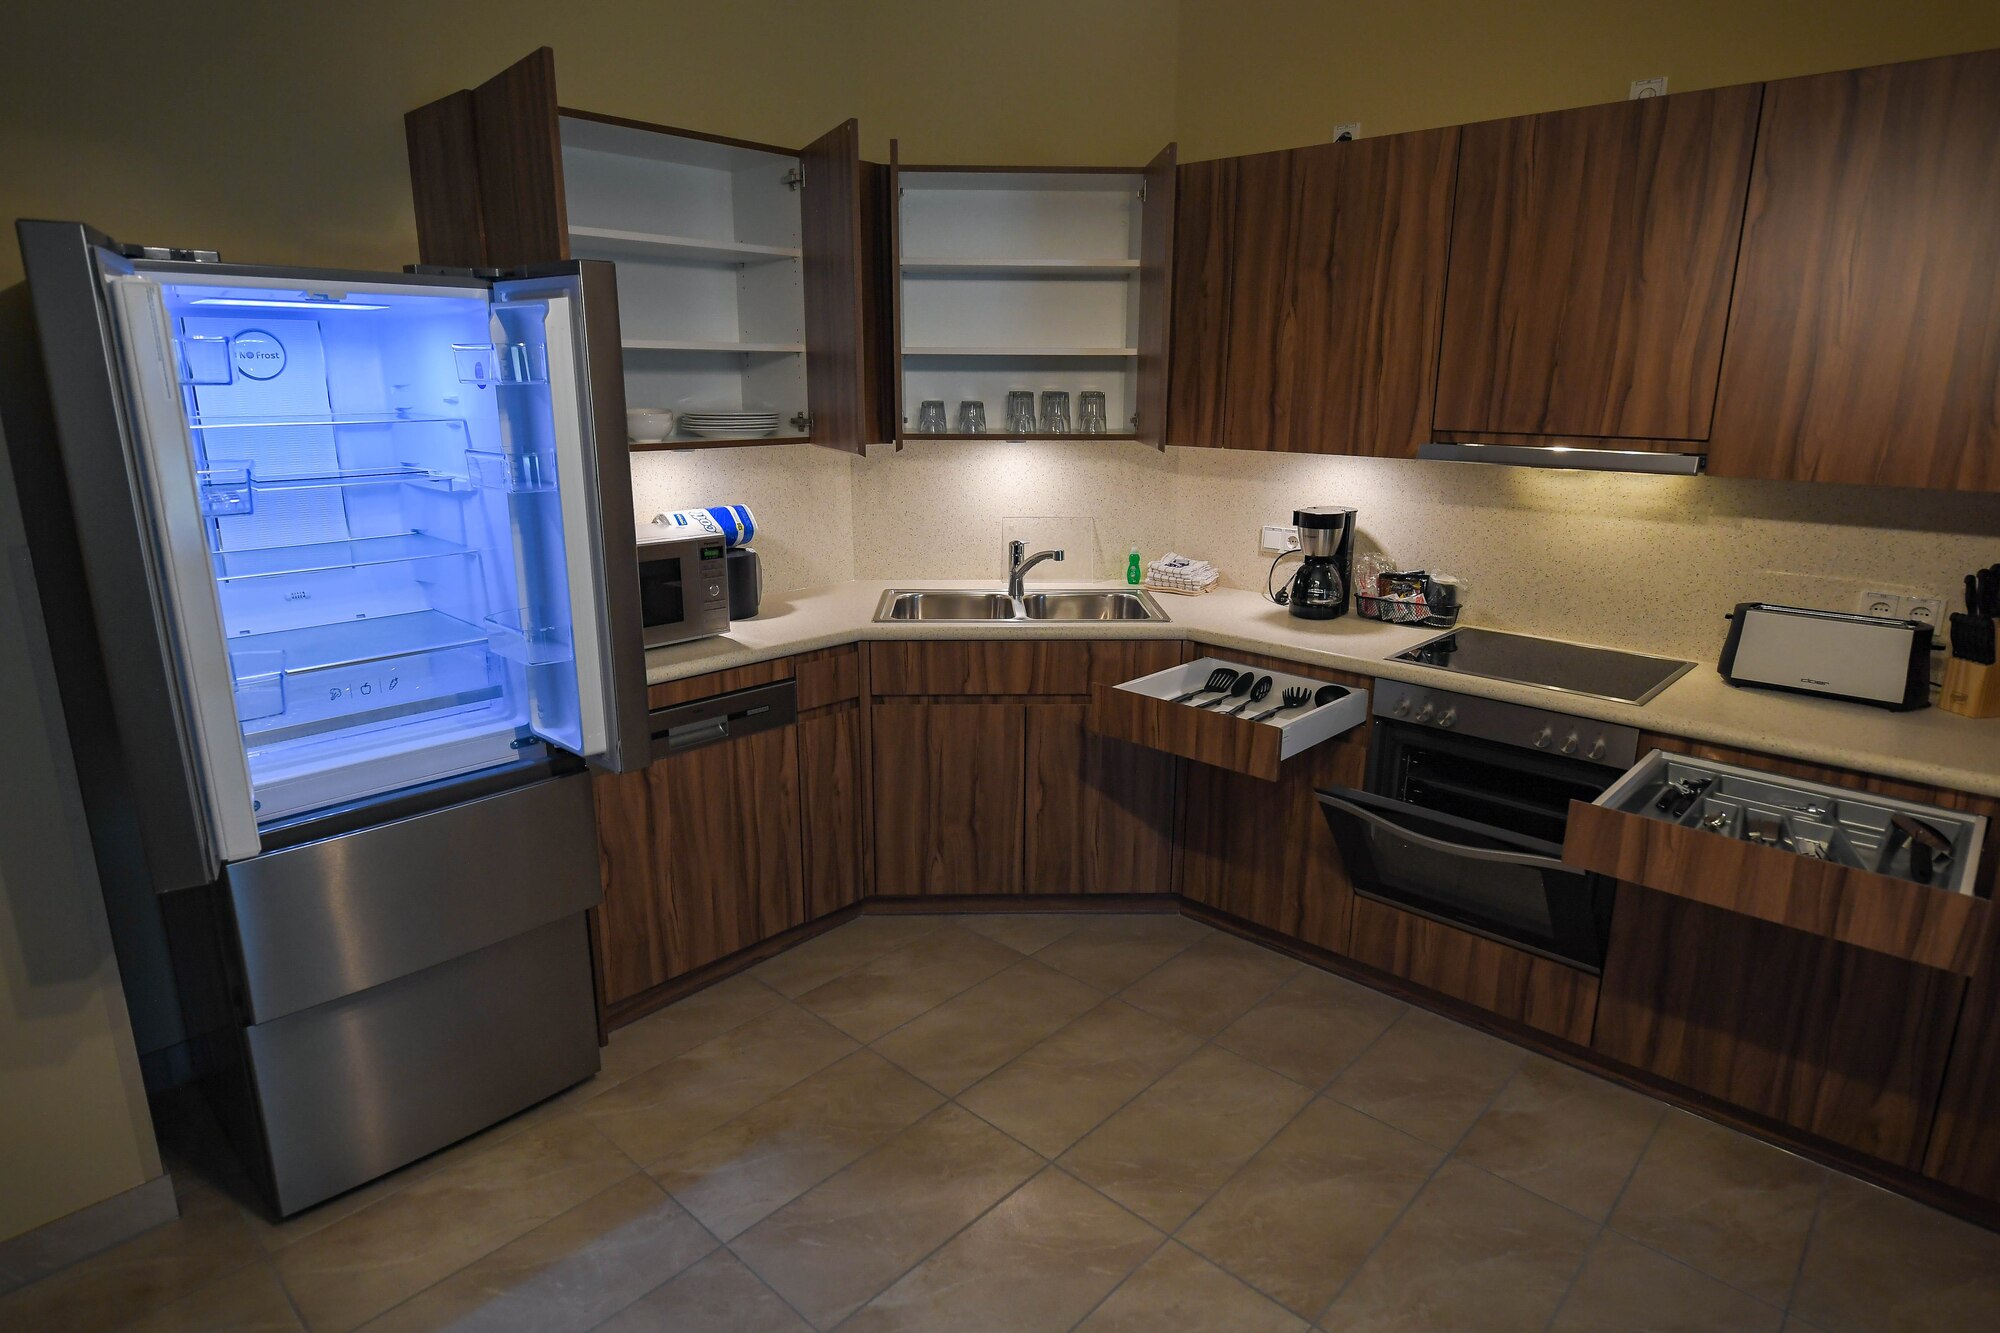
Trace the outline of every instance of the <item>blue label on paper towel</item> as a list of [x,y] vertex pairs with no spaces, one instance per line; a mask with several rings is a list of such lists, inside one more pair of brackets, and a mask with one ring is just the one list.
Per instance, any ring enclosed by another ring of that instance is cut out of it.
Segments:
[[664,528],[674,535],[697,535],[720,537],[731,547],[746,545],[755,537],[755,519],[747,505],[722,505],[673,511],[656,516],[653,524]]

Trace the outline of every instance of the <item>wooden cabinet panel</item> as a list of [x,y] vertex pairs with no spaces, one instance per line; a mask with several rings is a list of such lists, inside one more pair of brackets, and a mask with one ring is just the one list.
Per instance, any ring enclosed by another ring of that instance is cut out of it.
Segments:
[[655,710],[738,690],[777,682],[793,677],[796,658],[778,658],[766,661],[661,683],[648,687],[648,707]]
[[1988,1199],[2000,1201],[2000,955],[2000,939],[1989,945],[1990,955],[1979,975],[1968,987],[1952,1045],[1939,1104],[1923,1166],[1924,1173],[1944,1183]]
[[481,201],[484,218],[485,264],[510,268],[569,256],[565,197],[553,50],[544,46],[472,90]]
[[1623,883],[1619,886],[1592,1045],[1601,1054],[1820,1137],[1902,1166],[1919,1166],[1944,1073],[1952,1027],[1966,984],[1960,977]]
[[595,778],[603,901],[597,916],[604,1002],[609,1006],[800,924],[804,919],[798,740],[789,726],[748,735],[663,758],[642,771]]
[[1758,114],[1759,86],[1749,85],[1492,121],[1462,129],[1435,411],[1438,430],[1691,440],[1708,438]]
[[1026,710],[1025,765],[1025,891],[1047,894],[1172,892],[1176,763],[1171,756],[1093,734],[1085,725],[1085,704],[1032,704]]
[[865,892],[865,772],[861,706],[851,701],[801,716],[797,724],[800,780],[805,918],[814,919],[859,901]]
[[1023,764],[1026,705],[1012,702],[941,703],[897,701],[875,703],[871,715],[876,893],[889,896],[924,894],[1008,894],[1021,892],[1024,784]]
[[1136,394],[1134,432],[1142,442],[1162,447],[1166,444],[1170,355],[1170,322],[1173,306],[1177,161],[1177,145],[1169,144],[1144,168],[1144,197],[1140,227],[1139,309],[1136,324]]
[[861,693],[861,652],[858,644],[803,653],[790,659],[796,683],[798,711],[804,713],[839,702],[858,700]]
[[869,354],[868,334],[864,327],[865,283],[873,276],[864,231],[864,181],[859,152],[858,123],[851,118],[801,150],[801,238],[808,397],[813,443],[859,454],[875,433],[880,411],[873,399],[881,369]]
[[875,697],[978,695],[1081,695],[1088,692],[1090,645],[1043,640],[997,641],[879,642],[870,644],[870,688]]
[[1589,1043],[1598,999],[1598,978],[1512,946],[1359,896],[1354,901],[1350,954],[1356,961],[1580,1046]]
[[485,264],[486,247],[480,190],[474,97],[471,90],[461,90],[405,114],[406,143],[420,258],[424,263],[476,268]]
[[1709,458],[1716,475],[1961,489],[2000,490],[2000,227],[2000,159],[1992,147],[2000,120],[2000,50],[1774,82],[1767,87]]
[[1177,444],[1408,457],[1429,434],[1435,348],[1446,261],[1456,130],[1438,130],[1248,156],[1184,172],[1175,281],[1185,292],[1178,300],[1171,437]]

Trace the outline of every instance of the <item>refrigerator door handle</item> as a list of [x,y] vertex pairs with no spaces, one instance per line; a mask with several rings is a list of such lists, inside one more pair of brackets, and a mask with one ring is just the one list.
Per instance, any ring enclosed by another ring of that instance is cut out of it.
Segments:
[[232,671],[198,491],[192,436],[181,407],[172,326],[157,282],[135,274],[108,274],[104,283],[122,356],[124,385],[131,416],[135,476],[152,523],[150,535],[161,591],[160,628],[177,669],[193,782],[207,812],[211,851],[222,863],[247,859],[261,850],[254,800],[234,697]]

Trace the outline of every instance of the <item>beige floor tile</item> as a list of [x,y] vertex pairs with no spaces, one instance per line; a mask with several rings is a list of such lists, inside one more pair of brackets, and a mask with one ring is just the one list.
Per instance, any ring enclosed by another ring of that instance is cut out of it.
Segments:
[[1306,967],[1223,1030],[1216,1043],[1316,1090],[1321,1088],[1371,1044],[1407,1007],[1394,998],[1316,968]]
[[1037,952],[1038,960],[1105,992],[1117,992],[1197,941],[1216,933],[1178,914],[1132,914],[1097,918]]
[[1009,946],[1024,954],[1033,954],[1087,924],[1102,917],[1077,912],[1033,912],[971,915],[958,919],[964,927]]
[[874,1049],[945,1093],[955,1095],[1102,1001],[1099,991],[1026,957],[878,1039]]
[[709,1229],[724,1240],[732,1238],[938,1106],[941,1096],[873,1052],[861,1049],[722,1126],[673,1151],[651,1167],[652,1174]]
[[1885,1333],[2000,1328],[2000,1236],[1845,1176],[1829,1174],[1823,1205],[1812,1233],[1794,1305],[1797,1315],[1830,1333]]
[[1824,1171],[1809,1162],[1736,1132],[1679,1111],[1668,1112],[1610,1220],[1613,1229],[1768,1302],[1782,1306],[1787,1303],[1819,1198]]
[[1246,1161],[1287,1123],[1311,1097],[1305,1088],[1226,1051],[1210,1047],[1196,1053],[1083,1138],[1060,1159],[1066,1168],[1162,1230],[1172,1231],[1183,1222]]
[[235,1201],[184,1171],[174,1178],[181,1217],[0,1298],[0,1329],[85,1331],[115,1328],[190,1295],[228,1273],[261,1259],[264,1253]]
[[1072,1327],[1163,1242],[1162,1235],[1087,1186],[1051,1166],[1009,1196],[842,1325],[843,1333],[1058,1333]]
[[298,1310],[315,1333],[353,1328],[633,1173],[631,1162],[586,1122],[572,1115],[513,1137],[442,1170],[278,1252],[275,1261]]
[[1562,1333],[1778,1333],[1784,1312],[1607,1230],[1599,1238],[1550,1329]]
[[871,1042],[1020,959],[1018,952],[978,934],[951,925],[916,939],[899,949],[862,964],[798,997],[797,1003],[859,1041]]
[[658,1288],[600,1327],[599,1333],[812,1333],[809,1325],[732,1254],[721,1249]]
[[1450,1020],[1412,1008],[1328,1086],[1330,1096],[1441,1148],[1453,1148],[1522,1063],[1525,1054],[1520,1048]]
[[1599,1222],[1607,1217],[1666,1110],[1662,1104],[1605,1080],[1536,1055],[1530,1057],[1460,1144],[1456,1155]]
[[1261,1001],[1302,967],[1297,961],[1240,939],[1216,933],[1202,940],[1126,987],[1119,998],[1206,1038],[1216,1034]]
[[579,1107],[576,1112],[598,1128],[635,1161],[646,1165],[761,1103],[856,1049],[853,1041],[815,1017],[788,1003],[631,1079]]
[[188,1296],[122,1328],[121,1333],[296,1333],[303,1328],[271,1262],[260,1261],[232,1272]]
[[737,974],[612,1031],[601,1056],[601,1076],[615,1084],[719,1036],[772,1009],[783,1000],[781,996],[749,975]]
[[476,1328],[497,1333],[560,1333],[590,1329],[716,1248],[717,1241],[647,1177],[634,1174],[395,1307],[365,1326],[369,1333],[425,1333]]
[[1321,1098],[1293,1120],[1179,1230],[1178,1239],[1308,1319],[1316,1318],[1425,1184],[1442,1159],[1443,1152],[1336,1102]]
[[1123,1283],[1078,1328],[1078,1333],[1231,1333],[1304,1333],[1307,1325],[1230,1274],[1178,1244],[1169,1241]]
[[958,1106],[946,1105],[737,1238],[731,1247],[758,1275],[814,1324],[824,1329],[846,1317],[1034,1173],[1043,1163],[1032,1153]]
[[960,1095],[959,1102],[1045,1156],[1055,1157],[1200,1046],[1199,1040],[1185,1031],[1116,1000],[1107,1000]]
[[795,997],[869,961],[893,951],[945,926],[944,917],[913,914],[909,915],[863,915],[777,955],[749,970],[748,975],[788,997]]
[[1555,1310],[1598,1229],[1585,1219],[1469,1165],[1452,1161],[1442,1167],[1324,1315],[1320,1326],[1331,1331],[1368,1330],[1372,1333],[1541,1329]]

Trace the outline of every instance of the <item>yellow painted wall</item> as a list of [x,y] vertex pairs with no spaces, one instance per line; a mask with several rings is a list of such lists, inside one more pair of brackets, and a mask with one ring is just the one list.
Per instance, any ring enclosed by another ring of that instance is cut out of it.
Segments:
[[[231,260],[393,268],[416,258],[401,115],[408,108],[481,80],[540,44],[556,49],[560,96],[571,105],[765,141],[802,144],[850,116],[860,117],[865,151],[885,156],[892,133],[904,139],[906,160],[1126,162],[1147,160],[1171,135],[1177,45],[1175,0],[553,0],[324,0],[316,5],[216,0],[174,12],[125,0],[95,4],[43,2],[10,6],[0,49],[0,220],[26,215],[85,219],[123,239],[218,248]],[[19,277],[12,235],[0,247],[0,286]]]
[[1633,79],[1665,75],[1673,92],[2000,47],[2000,4],[1990,0],[1376,0],[1372,3],[1328,3],[1324,0],[1182,0],[1177,120],[1182,159],[1199,159],[1328,141],[1335,124],[1359,120],[1368,136],[1623,99]]

